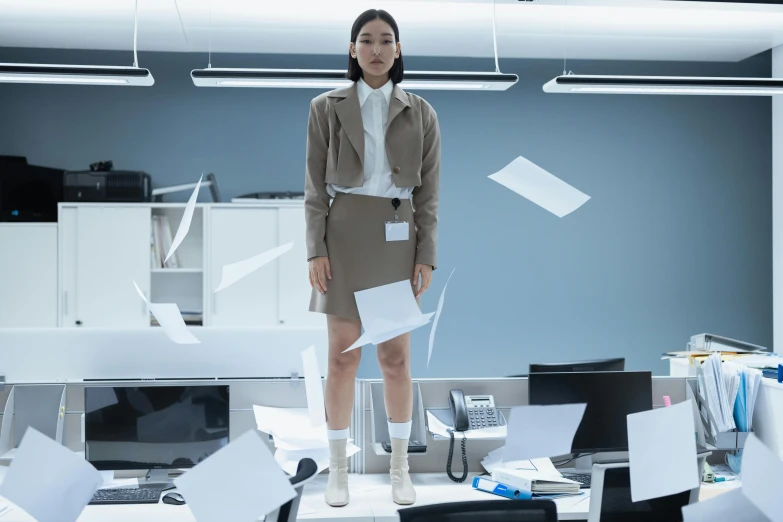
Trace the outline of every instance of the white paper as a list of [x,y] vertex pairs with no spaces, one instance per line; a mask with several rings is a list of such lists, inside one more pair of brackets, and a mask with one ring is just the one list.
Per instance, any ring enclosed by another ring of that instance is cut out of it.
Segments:
[[586,404],[564,404],[562,405],[539,405],[521,406],[512,408],[508,424],[508,433],[503,457],[504,461],[510,461],[557,456],[571,453],[571,448],[574,436],[585,412]]
[[697,488],[700,484],[691,400],[676,405],[628,415],[627,419],[631,496],[633,502],[642,501],[671,495]]
[[195,337],[187,327],[176,303],[150,303],[146,298],[134,280],[133,284],[138,293],[145,302],[167,336],[174,342],[178,344],[200,344],[200,340]]
[[[295,450],[285,450],[277,447],[274,456],[275,460],[282,468],[287,473],[292,476],[296,474],[299,461],[304,458],[312,458],[316,463],[319,473],[329,466],[330,449],[328,448],[315,448]],[[347,443],[346,454],[349,459],[361,449],[350,441]]]
[[[507,431],[506,425],[469,430],[462,432],[454,431],[454,435],[455,439],[459,439],[463,438],[470,439],[496,439],[506,437]],[[453,430],[453,427],[445,425],[444,423],[429,411],[427,411],[427,426],[429,431],[433,434],[448,438],[450,438],[449,429]]]
[[314,345],[310,347],[302,352],[302,356],[306,393],[309,413],[312,426],[317,428],[326,422],[322,381]]
[[39,522],[72,522],[77,520],[97,489],[102,485],[103,479],[100,473],[81,456],[49,438],[32,428],[28,428],[20,444],[5,478],[0,486],[0,494],[27,512]]
[[442,290],[439,300],[430,334],[429,343],[428,355],[427,362],[427,367],[428,369],[431,358],[433,350],[435,335],[440,315],[441,315],[445,297],[446,289],[451,278],[453,274],[456,269],[453,269]]
[[201,522],[253,522],[294,498],[296,494],[288,479],[256,431],[250,430],[210,456],[174,480],[175,485],[186,501],[195,519]]
[[355,297],[361,320],[364,325],[370,325],[377,319],[383,319],[395,323],[406,323],[413,319],[421,316],[421,311],[415,297],[410,279],[405,280],[361,291],[355,292]]
[[780,478],[783,474],[783,461],[763,444],[755,435],[751,433],[746,441],[742,456],[742,467],[741,471],[742,491],[746,498],[759,510],[773,522],[783,522],[783,509],[781,509],[781,495]]
[[280,408],[254,405],[253,409],[258,430],[274,436],[275,447],[287,450],[294,450],[310,448],[328,448],[327,430],[325,424],[317,427],[312,426],[308,409],[302,408]]
[[168,253],[164,261],[165,264],[187,235],[192,219],[203,175],[202,174],[189,200],[186,205],[184,213],[176,234]]
[[528,160],[520,156],[498,172],[488,177],[561,218],[569,214],[583,205],[590,197]]
[[365,331],[360,338],[344,351],[343,353],[363,346],[369,344],[373,344],[377,345],[403,334],[410,332],[427,324],[435,313],[422,314],[417,317],[412,318],[405,322],[398,322],[392,321],[382,318],[376,318]]
[[290,242],[286,244],[241,261],[229,264],[223,266],[220,284],[215,290],[216,293],[228,287],[289,251],[293,248],[295,242]]
[[696,502],[682,507],[683,522],[717,522],[721,521],[764,522],[769,521],[743,494],[739,487],[704,501]]

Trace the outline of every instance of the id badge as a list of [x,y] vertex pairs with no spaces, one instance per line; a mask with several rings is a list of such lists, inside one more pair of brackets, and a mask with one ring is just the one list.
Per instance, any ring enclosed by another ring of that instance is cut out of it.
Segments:
[[404,221],[394,221],[390,222],[386,222],[385,225],[386,241],[407,241],[409,238],[409,224]]

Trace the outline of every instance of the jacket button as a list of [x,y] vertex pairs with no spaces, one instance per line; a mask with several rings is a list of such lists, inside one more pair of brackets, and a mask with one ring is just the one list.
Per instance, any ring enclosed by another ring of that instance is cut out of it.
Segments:
[[400,168],[399,166],[395,166],[392,170],[394,174],[399,174],[401,169]]

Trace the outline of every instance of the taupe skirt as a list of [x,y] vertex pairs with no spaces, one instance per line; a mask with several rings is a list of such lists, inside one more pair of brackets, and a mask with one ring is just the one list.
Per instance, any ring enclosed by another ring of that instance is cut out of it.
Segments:
[[416,251],[416,235],[410,199],[402,199],[397,211],[399,220],[408,222],[409,236],[407,241],[386,241],[385,223],[394,220],[394,209],[391,198],[387,198],[352,194],[338,193],[332,203],[326,219],[326,242],[331,271],[332,279],[327,281],[327,292],[323,294],[313,288],[311,296],[310,311],[348,318],[360,319],[354,293],[359,291],[412,278]]

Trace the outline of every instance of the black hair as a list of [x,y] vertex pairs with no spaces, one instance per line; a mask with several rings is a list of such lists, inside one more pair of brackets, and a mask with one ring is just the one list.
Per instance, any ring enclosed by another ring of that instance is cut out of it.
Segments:
[[[353,25],[351,31],[351,41],[355,46],[360,30],[368,23],[376,19],[380,19],[389,24],[394,33],[395,39],[395,43],[399,42],[399,30],[396,22],[392,16],[387,12],[383,10],[373,9],[369,9],[358,16]],[[389,78],[395,85],[403,81],[404,71],[402,55],[401,52],[399,58],[394,59],[394,62],[389,72]],[[346,77],[352,81],[357,82],[362,76],[363,72],[356,58],[353,58],[349,51],[349,62]]]

